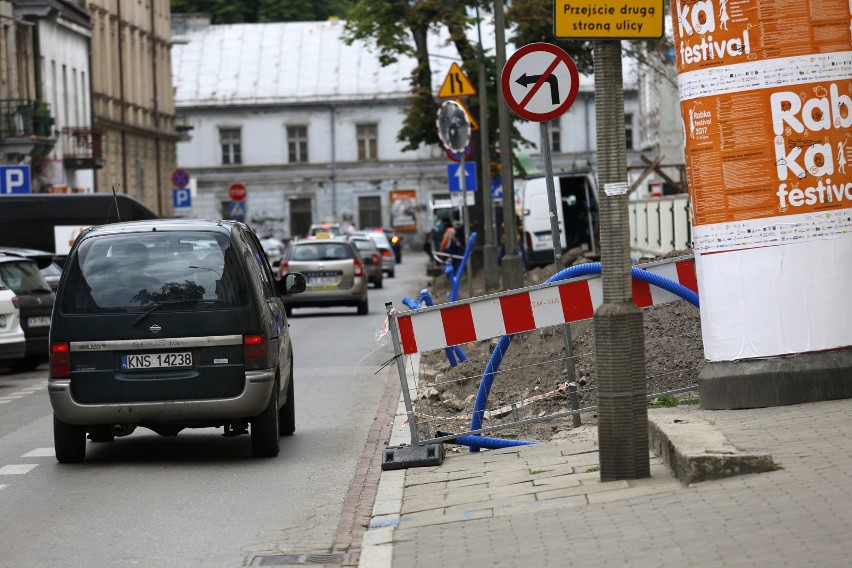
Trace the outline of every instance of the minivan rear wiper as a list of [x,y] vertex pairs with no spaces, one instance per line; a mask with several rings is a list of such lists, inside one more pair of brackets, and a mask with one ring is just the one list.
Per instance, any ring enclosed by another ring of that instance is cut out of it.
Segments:
[[204,300],[200,299],[183,299],[181,300],[163,300],[154,304],[141,314],[132,322],[131,326],[135,326],[139,324],[153,312],[164,305],[179,304],[187,304],[210,303],[217,303],[221,300],[213,299]]

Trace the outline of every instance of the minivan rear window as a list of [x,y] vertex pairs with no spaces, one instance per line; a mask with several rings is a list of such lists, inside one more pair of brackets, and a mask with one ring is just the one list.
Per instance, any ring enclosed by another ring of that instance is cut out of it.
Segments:
[[160,311],[196,309],[221,309],[245,307],[249,304],[250,292],[236,253],[231,247],[228,236],[219,232],[153,232],[92,237],[84,241],[69,260],[68,272],[61,300],[61,310],[67,314],[141,311],[152,305],[161,304]]

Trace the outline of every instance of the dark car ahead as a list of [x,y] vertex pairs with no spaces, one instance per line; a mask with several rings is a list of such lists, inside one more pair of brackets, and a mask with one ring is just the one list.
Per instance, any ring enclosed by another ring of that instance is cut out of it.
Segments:
[[357,234],[345,236],[345,238],[353,243],[362,257],[368,277],[368,281],[373,284],[377,288],[383,288],[383,270],[381,254],[373,240],[365,236],[361,236]]
[[20,323],[26,337],[26,345],[24,357],[9,364],[12,370],[18,372],[33,370],[49,359],[48,340],[55,297],[54,292],[46,281],[35,261],[15,253],[0,249],[0,281],[13,290],[19,299]]
[[279,435],[291,435],[295,429],[292,348],[281,296],[304,290],[304,277],[293,273],[284,281],[276,281],[257,237],[246,225],[237,222],[169,219],[105,225],[81,233],[66,262],[51,323],[49,395],[54,412],[54,436],[57,461],[78,462],[85,458],[86,433],[92,441],[110,441],[142,426],[164,436],[175,436],[184,428],[223,427],[227,437],[247,433],[250,425],[252,452],[258,456],[273,456],[279,453]]
[[402,236],[392,229],[384,228],[369,229],[376,232],[381,232],[385,234],[390,244],[395,257],[395,263],[400,264],[402,261]]

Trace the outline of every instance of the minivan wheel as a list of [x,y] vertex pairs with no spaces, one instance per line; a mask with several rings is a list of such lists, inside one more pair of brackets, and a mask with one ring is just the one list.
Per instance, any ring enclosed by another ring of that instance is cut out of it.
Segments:
[[86,432],[83,426],[67,424],[57,418],[54,413],[54,435],[55,453],[57,461],[61,463],[78,463],[83,461],[85,457],[86,445]]
[[290,306],[285,306],[285,314],[288,318],[292,316],[292,314],[293,308]]
[[279,454],[279,426],[278,395],[278,384],[276,380],[273,385],[273,391],[270,397],[269,403],[263,412],[251,420],[251,441],[253,454],[258,457],[273,457]]
[[291,436],[296,430],[295,416],[294,386],[292,356],[291,358],[289,384],[287,390],[287,401],[283,407],[279,410],[279,432],[281,436]]
[[376,289],[380,289],[383,288],[383,280],[384,279],[380,278],[374,282],[374,285]]
[[369,309],[368,304],[368,300],[366,297],[363,301],[358,303],[357,306],[357,311],[358,315],[364,315],[368,314]]

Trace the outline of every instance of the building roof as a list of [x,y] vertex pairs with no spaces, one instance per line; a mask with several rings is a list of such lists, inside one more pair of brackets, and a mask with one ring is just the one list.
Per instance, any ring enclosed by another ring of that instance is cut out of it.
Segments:
[[[401,98],[410,96],[410,77],[415,64],[414,59],[405,57],[386,67],[381,67],[375,49],[360,41],[348,46],[341,38],[344,22],[340,21],[215,25],[188,31],[183,41],[172,46],[172,61],[175,101],[178,106],[254,105],[293,102],[353,101]],[[431,36],[431,45],[433,81],[436,92],[456,55],[454,48],[437,36]]]
[[[302,22],[190,26],[174,44],[171,53],[176,107],[211,107],[225,105],[246,105],[360,101],[402,99],[411,95],[411,75],[416,63],[412,57],[400,57],[396,63],[381,67],[376,48],[360,40],[348,45],[341,39],[345,21],[332,20],[320,22]],[[438,92],[453,62],[461,62],[445,31],[440,34],[430,33],[429,46],[433,93]],[[623,61],[625,88],[635,87],[635,62],[626,56]],[[482,28],[484,46],[487,53],[494,53],[494,29],[485,21]],[[580,91],[594,91],[594,76],[580,75]],[[472,41],[476,39],[476,28],[469,29]],[[510,44],[507,48],[507,58],[515,49]],[[477,85],[477,77],[470,77],[472,84]]]

